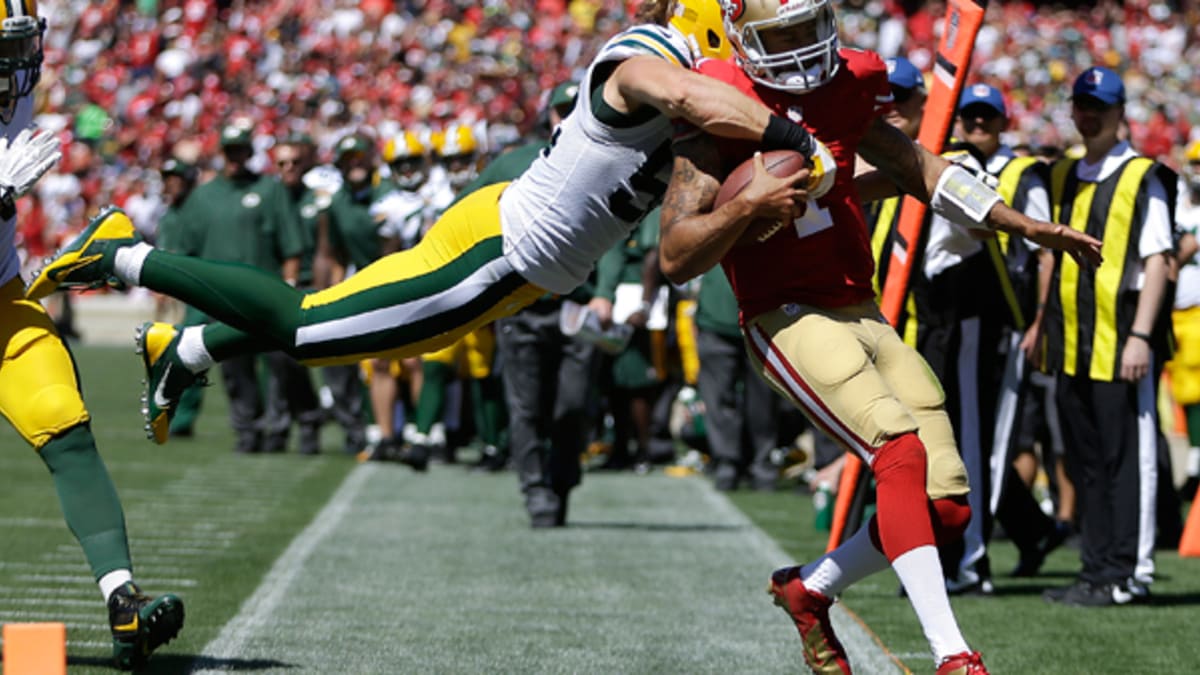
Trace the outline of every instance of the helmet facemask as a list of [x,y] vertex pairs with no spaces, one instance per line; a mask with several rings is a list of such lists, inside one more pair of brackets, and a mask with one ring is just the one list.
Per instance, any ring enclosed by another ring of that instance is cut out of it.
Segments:
[[781,4],[776,0],[732,0],[725,5],[726,30],[738,54],[738,61],[751,79],[771,88],[797,93],[807,93],[831,81],[839,66],[839,41],[835,14],[828,0],[795,0]]
[[45,20],[35,16],[21,15],[4,18],[0,25],[0,111],[7,122],[10,118],[17,101],[31,94],[39,79],[43,55],[42,39],[46,24]]

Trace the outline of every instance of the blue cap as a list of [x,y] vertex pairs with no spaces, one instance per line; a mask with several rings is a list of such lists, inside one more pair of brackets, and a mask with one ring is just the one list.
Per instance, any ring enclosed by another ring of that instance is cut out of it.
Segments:
[[907,89],[925,89],[925,81],[919,69],[907,59],[903,57],[891,57],[886,60],[889,84],[895,87],[901,87]]
[[1004,99],[1000,91],[996,88],[984,83],[978,83],[965,88],[959,101],[958,110],[960,112],[969,105],[982,104],[996,111],[1002,116],[1007,118],[1007,111]]
[[1073,99],[1084,96],[1096,99],[1107,105],[1112,105],[1125,102],[1125,90],[1119,75],[1112,70],[1104,67],[1094,66],[1084,71],[1074,82],[1072,95]]

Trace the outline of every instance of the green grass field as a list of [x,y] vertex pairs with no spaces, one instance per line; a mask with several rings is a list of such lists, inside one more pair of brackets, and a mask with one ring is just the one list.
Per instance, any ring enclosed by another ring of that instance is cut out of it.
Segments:
[[[150,592],[175,591],[187,604],[187,625],[178,639],[160,650],[146,672],[355,673],[780,673],[801,671],[795,633],[764,592],[767,575],[778,564],[813,558],[824,548],[824,534],[814,531],[811,500],[789,491],[721,496],[702,478],[672,479],[664,476],[588,475],[572,501],[571,528],[551,532],[529,530],[513,474],[479,475],[440,465],[420,477],[400,466],[357,465],[338,452],[340,437],[328,428],[322,456],[234,456],[220,388],[210,390],[197,438],[158,447],[143,439],[138,411],[139,362],[127,349],[79,348],[80,367],[99,445],[124,501],[138,580]],[[1155,606],[1085,611],[1048,606],[1039,597],[1042,588],[1068,582],[1077,564],[1075,551],[1061,550],[1050,558],[1041,577],[1030,580],[997,579],[997,597],[953,600],[965,633],[995,673],[1135,673],[1188,670],[1198,661],[1188,625],[1200,600],[1200,562],[1160,551]],[[81,553],[63,524],[46,468],[6,425],[1,425],[0,460],[7,480],[0,496],[0,621],[66,621],[71,674],[110,672],[106,614]],[[932,662],[908,603],[897,597],[895,576],[886,572],[850,590],[842,600],[897,660],[914,672],[932,672]],[[885,672],[889,657],[850,615],[834,617],[861,672]],[[1011,546],[1001,541],[993,548],[994,569],[1007,571],[1016,560]]]

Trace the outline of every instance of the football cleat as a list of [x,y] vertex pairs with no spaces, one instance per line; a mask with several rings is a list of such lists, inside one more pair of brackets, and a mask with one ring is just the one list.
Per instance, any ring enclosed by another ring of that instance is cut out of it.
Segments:
[[767,592],[774,597],[776,604],[788,613],[802,638],[804,659],[816,675],[850,674],[851,670],[845,650],[835,634],[829,616],[829,608],[833,605],[833,600],[805,587],[800,577],[800,566],[778,568],[771,576]]
[[141,240],[130,220],[120,208],[111,205],[101,210],[72,241],[44,261],[44,265],[26,285],[25,298],[32,300],[42,299],[59,289],[92,289],[119,283],[112,275],[113,256],[118,248],[136,243]]
[[171,324],[147,322],[137,329],[135,336],[136,352],[141,355],[146,372],[145,387],[141,401],[147,436],[157,444],[165,444],[168,438],[170,421],[180,398],[185,390],[194,383],[207,384],[204,374],[193,374],[179,359],[177,348],[181,332]]
[[184,604],[179,598],[171,594],[165,594],[156,598],[146,595],[132,582],[127,582],[113,592],[108,599],[109,621],[113,639],[113,656],[118,669],[129,670],[142,667],[154,650],[176,637],[184,625]]
[[943,660],[936,671],[936,675],[988,675],[988,672],[982,661],[981,656],[978,652],[969,651],[951,655]]

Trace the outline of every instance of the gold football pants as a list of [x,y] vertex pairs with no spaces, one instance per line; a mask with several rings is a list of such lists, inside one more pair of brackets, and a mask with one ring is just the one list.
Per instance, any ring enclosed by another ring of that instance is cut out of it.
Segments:
[[827,309],[792,304],[754,318],[745,328],[747,344],[763,377],[778,391],[800,408],[813,423],[870,466],[876,450],[891,439],[915,430],[926,448],[928,461],[927,494],[933,499],[968,493],[967,477],[944,406],[944,392],[923,358],[903,341],[882,318],[873,300],[853,306]]
[[26,440],[39,450],[52,438],[88,420],[89,416],[83,402],[72,358],[43,307],[37,302],[24,300],[22,279],[16,277],[0,287],[0,352],[3,356],[0,362],[0,411]]

